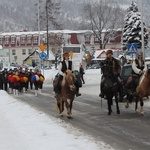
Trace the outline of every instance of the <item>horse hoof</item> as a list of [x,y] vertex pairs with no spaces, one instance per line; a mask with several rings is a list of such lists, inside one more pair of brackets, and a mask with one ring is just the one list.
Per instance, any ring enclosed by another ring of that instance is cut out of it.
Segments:
[[108,115],[111,115],[111,112],[108,112]]
[[117,114],[120,114],[120,110],[119,111],[118,109]]
[[72,119],[74,117],[70,116],[67,116],[68,119]]
[[139,113],[139,111],[137,110],[134,111],[137,113]]
[[58,114],[61,116],[59,117],[63,117],[63,114],[62,113]]

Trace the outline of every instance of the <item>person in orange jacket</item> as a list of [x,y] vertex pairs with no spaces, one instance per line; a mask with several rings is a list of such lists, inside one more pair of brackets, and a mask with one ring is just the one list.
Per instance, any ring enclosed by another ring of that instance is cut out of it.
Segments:
[[12,77],[13,79],[14,88],[13,86],[14,90],[14,94],[17,95],[18,95],[19,91],[20,82],[19,71],[17,69]]

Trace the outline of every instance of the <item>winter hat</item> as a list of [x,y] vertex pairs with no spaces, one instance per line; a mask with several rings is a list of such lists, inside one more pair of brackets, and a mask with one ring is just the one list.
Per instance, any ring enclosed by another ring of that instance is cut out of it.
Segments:
[[113,51],[111,50],[107,50],[106,55],[111,54],[113,55]]
[[64,52],[63,55],[63,57],[69,57],[69,52]]

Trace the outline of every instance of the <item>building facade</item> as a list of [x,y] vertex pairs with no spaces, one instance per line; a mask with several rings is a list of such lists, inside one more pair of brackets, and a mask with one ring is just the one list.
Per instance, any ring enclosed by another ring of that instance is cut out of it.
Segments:
[[[39,31],[41,32],[35,31],[30,32],[24,31],[23,32],[19,32],[1,33],[0,36],[0,45],[2,45],[2,48],[5,49],[9,50],[9,59],[10,63],[14,63],[23,64],[27,57],[35,51],[39,50],[40,53],[39,45],[47,45],[47,35],[46,31]],[[76,31],[72,30],[53,30],[48,32],[48,44],[49,50],[53,52],[55,54],[56,51],[60,48],[62,44],[85,44],[87,49],[90,49],[92,44],[93,46],[94,44],[94,48],[97,49],[99,48],[99,43],[98,39],[94,36],[92,31],[90,30],[80,30]],[[120,31],[115,32],[119,35],[120,33],[120,37],[115,35],[109,39],[106,44],[106,48],[120,48],[121,46],[121,36]],[[39,62],[41,61],[39,57],[37,56],[33,57],[33,61]],[[104,32],[104,39],[106,34],[107,36],[107,32]],[[46,51],[48,51],[47,48]]]

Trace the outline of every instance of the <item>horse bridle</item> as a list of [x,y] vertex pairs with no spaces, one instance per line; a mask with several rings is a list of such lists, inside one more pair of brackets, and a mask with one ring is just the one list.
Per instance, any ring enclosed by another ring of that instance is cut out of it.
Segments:
[[68,86],[72,92],[75,88],[75,84],[74,83],[72,84],[68,84]]

